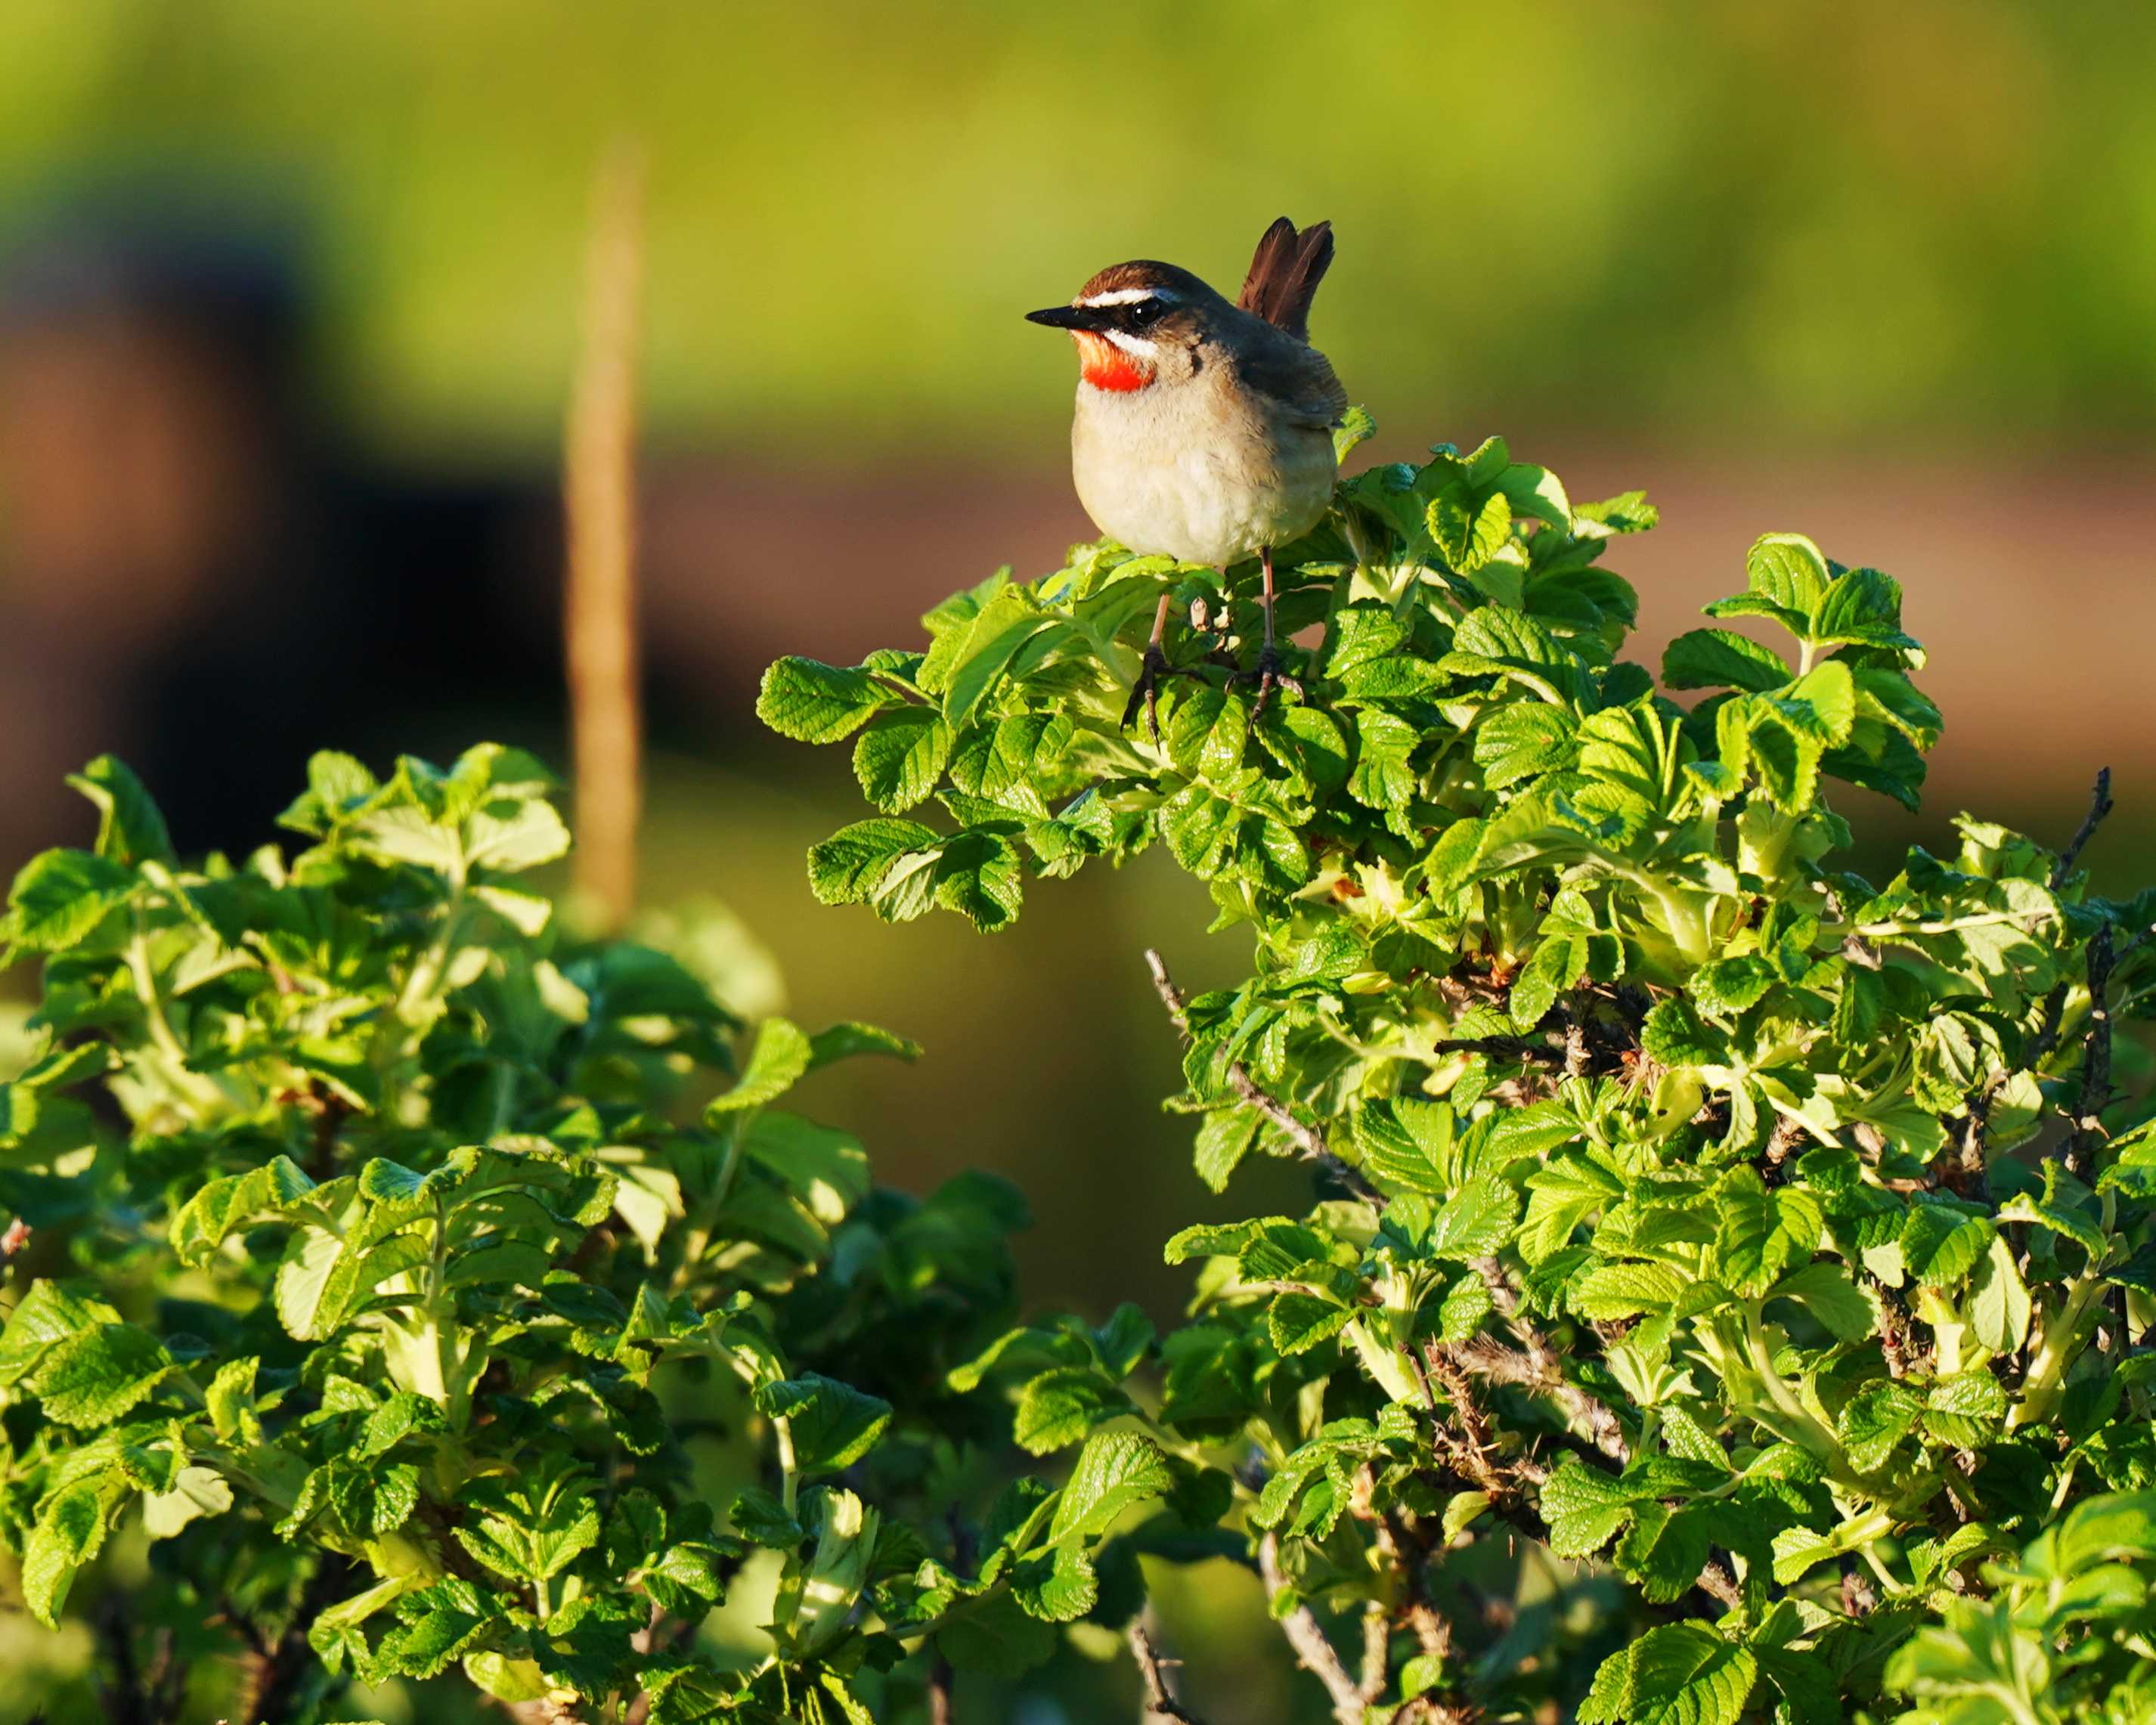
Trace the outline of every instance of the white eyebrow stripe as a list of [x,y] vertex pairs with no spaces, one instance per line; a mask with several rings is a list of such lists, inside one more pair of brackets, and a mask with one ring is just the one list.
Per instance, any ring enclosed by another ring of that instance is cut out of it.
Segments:
[[1115,330],[1104,330],[1095,332],[1126,352],[1149,359],[1157,358],[1161,351],[1158,344],[1151,341]]
[[1168,297],[1158,287],[1142,286],[1107,291],[1081,298],[1075,302],[1078,306],[1091,308],[1124,305]]

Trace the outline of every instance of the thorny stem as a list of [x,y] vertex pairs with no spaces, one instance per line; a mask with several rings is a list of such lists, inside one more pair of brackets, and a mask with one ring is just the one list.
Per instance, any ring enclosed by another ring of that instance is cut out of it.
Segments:
[[1167,1681],[1164,1666],[1175,1662],[1163,1659],[1152,1640],[1145,1620],[1148,1614],[1142,1612],[1131,1624],[1127,1636],[1145,1690],[1144,1717],[1163,1717],[1183,1722],[1183,1725],[1202,1725],[1202,1722],[1177,1698]]

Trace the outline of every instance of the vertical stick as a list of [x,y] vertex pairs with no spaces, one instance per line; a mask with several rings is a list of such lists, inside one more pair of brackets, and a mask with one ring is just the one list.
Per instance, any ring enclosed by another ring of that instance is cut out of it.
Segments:
[[611,929],[619,927],[634,909],[637,887],[637,834],[642,804],[640,694],[635,584],[635,391],[643,257],[644,161],[640,147],[618,141],[602,159],[596,175],[580,357],[565,431],[564,500],[567,558],[564,617],[578,836],[573,882]]

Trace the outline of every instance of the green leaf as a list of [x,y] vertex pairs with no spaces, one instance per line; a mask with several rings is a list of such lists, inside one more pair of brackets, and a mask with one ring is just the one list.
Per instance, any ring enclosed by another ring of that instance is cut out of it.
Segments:
[[1473,754],[1489,788],[1498,789],[1540,773],[1564,770],[1573,765],[1577,757],[1577,721],[1568,710],[1537,702],[1503,705],[1487,713],[1474,730]]
[[1737,1292],[1748,1296],[1761,1296],[1789,1270],[1807,1260],[1820,1242],[1825,1220],[1816,1200],[1799,1187],[1784,1186],[1768,1191],[1753,1168],[1741,1166],[1725,1177],[1716,1194],[1720,1214],[1716,1255],[1718,1278]]
[[854,769],[865,796],[880,810],[895,814],[916,805],[929,795],[941,778],[951,756],[952,732],[938,712],[925,706],[905,706],[886,715],[860,735],[854,752]]
[[1421,741],[1419,732],[1404,720],[1376,709],[1365,708],[1356,714],[1356,761],[1348,782],[1349,795],[1368,808],[1403,809],[1415,793],[1416,776],[1409,759]]
[[[907,907],[885,911],[896,918],[917,915],[928,907],[926,870],[932,865],[942,841],[937,832],[916,822],[891,818],[856,822],[812,848],[808,856],[811,889],[819,901],[829,906],[879,901],[879,908],[903,902]],[[921,880],[924,888],[916,902],[895,901],[888,896],[894,869],[903,862],[905,872]]]
[[69,1426],[95,1427],[110,1423],[145,1399],[177,1368],[154,1334],[130,1323],[107,1323],[66,1336],[50,1348],[29,1380],[48,1417]]
[[108,912],[127,898],[136,883],[134,871],[106,857],[80,850],[61,849],[45,851],[24,865],[16,876],[11,894],[7,931],[15,944],[34,951],[58,952],[75,945],[91,932]]
[[1483,567],[1502,549],[1511,536],[1512,514],[1509,499],[1500,490],[1478,495],[1468,484],[1457,480],[1447,485],[1427,507],[1427,530],[1452,568],[1460,574],[1471,574]]
[[963,729],[983,697],[1002,676],[1021,649],[1050,623],[1022,588],[1013,586],[1002,588],[982,608],[951,668],[944,700],[944,717],[954,733]]
[[1455,628],[1453,649],[1439,664],[1441,670],[1467,675],[1493,675],[1517,681],[1544,700],[1560,704],[1568,700],[1578,680],[1577,667],[1568,654],[1541,624],[1519,613],[1491,604],[1471,611]]
[[1779,654],[1728,629],[1696,629],[1673,639],[1664,654],[1663,680],[1671,689],[1730,686],[1754,692],[1780,689],[1792,680],[1789,668]]
[[1538,1509],[1550,1532],[1550,1548],[1554,1554],[1567,1558],[1585,1558],[1600,1551],[1629,1522],[1635,1494],[1617,1479],[1586,1466],[1576,1455],[1565,1454],[1541,1487]]
[[97,855],[130,868],[148,860],[171,865],[176,860],[165,819],[138,778],[116,757],[109,754],[99,756],[66,782],[90,800],[100,812],[100,827],[95,849]]
[[1747,566],[1750,592],[1778,607],[1809,620],[1818,608],[1831,577],[1825,557],[1813,541],[1799,534],[1772,533],[1762,536],[1748,553]]
[[1471,1181],[1438,1209],[1426,1239],[1427,1250],[1432,1256],[1466,1261],[1495,1252],[1507,1240],[1519,1213],[1520,1199],[1515,1189],[1496,1174],[1484,1174]]
[[1686,1284],[1674,1269],[1661,1264],[1628,1262],[1600,1266],[1571,1286],[1567,1296],[1568,1304],[1578,1315],[1593,1321],[1615,1321],[1671,1307]]
[[809,1070],[814,1051],[810,1038],[789,1020],[776,1016],[764,1019],[758,1026],[748,1061],[735,1088],[714,1099],[706,1107],[706,1119],[715,1122],[731,1113],[762,1107],[786,1093]]
[[762,678],[756,710],[758,718],[773,731],[797,741],[823,744],[844,739],[896,697],[864,670],[837,667],[801,658],[782,658],[769,667]]
[[1355,1317],[1353,1310],[1332,1299],[1309,1292],[1290,1290],[1278,1294],[1268,1311],[1268,1330],[1276,1349],[1285,1357],[1302,1353],[1338,1334]]
[[1130,1409],[1128,1398],[1091,1366],[1056,1368],[1031,1378],[1021,1394],[1014,1419],[1014,1440],[1030,1455],[1043,1455],[1080,1442],[1096,1422]]
[[1174,1483],[1166,1457],[1151,1440],[1131,1432],[1096,1432],[1087,1440],[1059,1500],[1049,1534],[1051,1542],[1090,1538],[1106,1532],[1127,1508],[1166,1494]]
[[1377,423],[1368,409],[1360,404],[1353,404],[1348,408],[1332,431],[1336,464],[1342,463],[1353,449],[1376,434]]
[[1971,1332],[1990,1353],[2005,1354],[2018,1350],[2027,1338],[2032,1312],[2032,1302],[2010,1245],[2003,1235],[1994,1235],[1973,1276],[1968,1311]]
[[937,1649],[955,1670],[1004,1678],[1019,1677],[1052,1656],[1060,1642],[1055,1628],[1028,1615],[1012,1594],[999,1591],[978,1599],[962,1602],[946,1619],[934,1637]]
[[1845,1404],[1836,1419],[1836,1429],[1852,1466],[1863,1474],[1876,1471],[1886,1465],[1902,1439],[1915,1428],[1924,1405],[1916,1394],[1899,1382],[1881,1378],[1865,1384]]
[[819,1373],[810,1373],[760,1387],[753,1398],[758,1410],[768,1417],[788,1420],[798,1467],[805,1476],[838,1471],[852,1465],[875,1447],[892,1419],[891,1404]]
[[1998,1233],[1989,1219],[1956,1209],[1947,1204],[1919,1202],[1912,1206],[1898,1240],[1904,1266],[1926,1286],[1948,1286],[1963,1280],[1983,1257]]
[[1787,1298],[1798,1303],[1838,1340],[1852,1343],[1867,1340],[1874,1332],[1876,1320],[1872,1307],[1854,1284],[1846,1268],[1835,1262],[1812,1263],[1784,1276],[1768,1293],[1768,1299]]
[[1751,1651],[1731,1645],[1705,1626],[1692,1622],[1656,1626],[1604,1662],[1577,1717],[1580,1725],[1736,1725],[1757,1680],[1758,1663]]
[[95,1482],[83,1480],[67,1487],[42,1504],[23,1550],[20,1581],[25,1604],[34,1620],[53,1630],[77,1571],[94,1557],[103,1544],[105,1533],[105,1512],[100,1491]]

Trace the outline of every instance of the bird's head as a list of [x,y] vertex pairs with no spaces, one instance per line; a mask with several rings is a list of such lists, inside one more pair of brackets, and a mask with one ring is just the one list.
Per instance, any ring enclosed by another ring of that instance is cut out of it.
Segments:
[[1194,375],[1201,364],[1199,351],[1222,314],[1233,309],[1200,279],[1173,265],[1142,259],[1110,266],[1091,279],[1069,304],[1026,313],[1029,321],[1070,331],[1078,349],[1083,381],[1093,388],[1114,393],[1137,392]]

